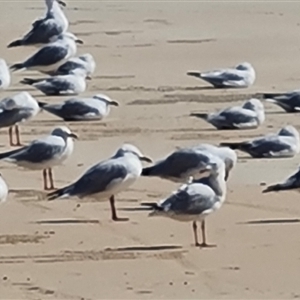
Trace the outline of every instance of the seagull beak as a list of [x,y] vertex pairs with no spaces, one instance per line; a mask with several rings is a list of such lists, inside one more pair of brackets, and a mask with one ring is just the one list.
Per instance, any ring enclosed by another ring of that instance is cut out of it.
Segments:
[[113,100],[110,102],[110,105],[117,106],[119,106],[119,103],[117,101]]
[[225,181],[228,181],[229,176],[229,172],[227,169],[225,172]]
[[70,137],[74,139],[78,139],[78,135],[77,135],[74,133],[70,133],[69,136]]
[[152,163],[153,162],[151,158],[144,156],[143,156],[139,158],[141,159],[139,160],[144,161],[150,163]]
[[66,7],[67,6],[65,2],[60,0],[57,0],[57,1],[61,6]]
[[80,44],[84,44],[84,42],[82,40],[78,39],[77,38],[76,43]]

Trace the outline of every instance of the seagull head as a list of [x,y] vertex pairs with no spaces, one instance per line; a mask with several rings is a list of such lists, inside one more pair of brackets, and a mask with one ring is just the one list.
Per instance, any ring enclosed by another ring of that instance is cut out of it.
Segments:
[[148,157],[143,154],[142,153],[137,147],[131,144],[123,144],[123,146],[118,150],[117,155],[120,155],[131,154],[139,158],[140,161],[144,161],[150,163],[152,163],[153,162],[151,158]]
[[245,109],[247,109],[252,110],[257,112],[260,111],[264,111],[264,106],[262,102],[258,99],[253,98],[249,100],[244,103],[242,107]]
[[64,1],[60,0],[56,0],[59,5],[63,7],[66,7],[67,5]]
[[288,125],[284,127],[278,132],[278,135],[283,136],[288,136],[297,138],[299,141],[299,133],[295,127],[290,125]]
[[93,62],[95,61],[93,56],[89,53],[85,53],[87,54],[83,54],[79,56],[78,57],[78,58],[85,62]]
[[252,70],[253,68],[251,64],[247,62],[244,62],[239,64],[235,67],[237,70],[244,71]]
[[52,131],[51,135],[57,136],[61,137],[66,140],[69,138],[76,139],[78,139],[78,136],[76,134],[72,133],[68,127],[64,126],[59,126],[61,127],[57,127]]
[[106,103],[106,104],[115,106],[119,106],[119,103],[115,100],[113,100],[109,97],[103,94],[98,94],[94,96],[93,97],[93,98]]

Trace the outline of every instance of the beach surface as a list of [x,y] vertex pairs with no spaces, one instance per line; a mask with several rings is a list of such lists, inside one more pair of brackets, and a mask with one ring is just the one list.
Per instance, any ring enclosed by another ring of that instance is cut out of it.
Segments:
[[[264,185],[282,181],[298,168],[299,155],[292,159],[264,160],[252,159],[240,152],[238,164],[230,176],[227,198],[223,208],[206,220],[208,242],[216,244],[216,248],[200,249],[194,248],[191,224],[177,222],[162,218],[147,218],[148,213],[140,208],[140,202],[159,201],[178,188],[178,184],[154,178],[141,178],[132,188],[116,196],[119,215],[129,217],[131,221],[117,223],[110,221],[109,201],[98,203],[90,200],[80,201],[75,199],[47,202],[42,187],[41,172],[24,170],[0,161],[0,170],[11,190],[7,202],[0,206],[0,299],[66,299],[70,300],[107,299],[291,299],[300,297],[299,273],[300,267],[300,203],[299,192],[261,194]],[[179,146],[191,146],[202,142],[216,144],[227,140],[240,141],[276,131],[288,123],[300,129],[300,114],[286,114],[274,105],[266,104],[267,121],[257,130],[235,131],[218,131],[204,121],[188,116],[192,112],[208,112],[238,104],[260,92],[284,91],[299,88],[300,76],[300,30],[299,3],[284,2],[212,1],[203,2],[117,1],[67,1],[66,15],[70,21],[70,30],[84,41],[84,45],[78,47],[78,53],[90,53],[96,58],[97,70],[82,97],[103,93],[120,102],[120,107],[112,109],[110,116],[102,122],[83,122],[66,124],[79,136],[73,156],[63,165],[54,169],[55,182],[58,188],[75,180],[90,166],[111,156],[125,142],[133,143],[154,160],[163,158]],[[33,21],[44,13],[44,2],[40,1],[3,1],[1,9],[0,54],[10,64],[21,61],[31,54],[36,48],[6,49],[7,44],[27,32]],[[188,70],[206,70],[233,66],[244,61],[250,62],[256,70],[257,78],[254,86],[248,89],[232,90],[212,90],[206,83],[185,75]],[[43,111],[36,118],[21,126],[22,141],[25,145],[36,138],[49,134],[54,127],[66,123]],[[13,84],[6,92],[0,91],[1,98],[28,89],[38,100],[55,103],[68,98],[46,97],[33,88],[18,84],[23,77],[39,77],[38,73],[25,71],[13,73]],[[8,150],[7,129],[1,129],[0,134],[0,152]]]

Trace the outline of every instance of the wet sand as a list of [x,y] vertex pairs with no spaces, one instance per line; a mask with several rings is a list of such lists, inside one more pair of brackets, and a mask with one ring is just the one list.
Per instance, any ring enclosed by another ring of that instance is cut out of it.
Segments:
[[[147,219],[147,212],[140,210],[140,201],[157,201],[169,195],[179,185],[157,179],[142,178],[129,190],[117,196],[117,204],[119,215],[131,217],[128,223],[115,223],[111,222],[108,202],[97,203],[87,200],[81,203],[75,200],[47,202],[41,189],[42,183],[41,173],[21,170],[12,165],[1,163],[1,172],[11,189],[8,201],[0,208],[0,299],[7,299],[276,299],[299,298],[300,241],[299,234],[300,211],[299,194],[295,192],[263,195],[261,184],[281,181],[298,167],[299,158],[278,160],[254,160],[239,152],[240,159],[228,183],[228,194],[226,202],[221,210],[207,219],[208,242],[217,244],[217,248],[200,250],[193,247],[191,225],[160,218]],[[62,186],[76,179],[91,165],[112,155],[123,142],[132,142],[155,160],[165,156],[177,146],[188,146],[202,142],[217,143],[231,139],[245,139],[276,131],[285,124],[291,124],[300,129],[299,114],[284,114],[280,109],[270,104],[266,104],[267,118],[265,124],[257,130],[239,131],[217,131],[203,121],[188,117],[191,111],[211,111],[239,103],[259,92],[280,91],[299,88],[299,35],[300,23],[298,3],[210,2],[203,3],[131,2],[86,2],[68,1],[66,13],[71,23],[70,30],[84,40],[85,44],[79,47],[78,53],[90,52],[97,60],[97,70],[84,96],[102,92],[119,101],[122,106],[113,109],[110,116],[103,122],[66,124],[80,136],[73,156],[62,166],[54,170],[57,186]],[[1,56],[11,63],[25,59],[34,49],[30,48],[6,49],[7,44],[27,31],[32,21],[43,13],[43,1],[21,1],[2,4],[2,26],[0,38]],[[212,90],[203,82],[185,75],[188,70],[231,66],[243,61],[250,61],[258,73],[254,87],[238,90]],[[49,133],[54,126],[64,123],[44,112],[21,127],[23,143],[27,143],[33,139]],[[1,93],[1,98],[25,89],[18,82],[26,75],[38,73],[20,72],[13,75],[13,84],[9,90]],[[59,98],[42,96],[39,92],[29,87],[30,92],[40,101],[57,102]],[[8,149],[7,130],[0,130],[0,151]]]

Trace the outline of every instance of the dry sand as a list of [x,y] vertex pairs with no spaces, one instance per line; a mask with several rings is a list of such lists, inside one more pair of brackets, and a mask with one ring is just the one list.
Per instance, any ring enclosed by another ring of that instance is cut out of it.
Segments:
[[[158,201],[179,186],[159,179],[142,178],[129,190],[119,195],[117,205],[120,216],[130,216],[128,223],[113,223],[110,219],[109,203],[84,202],[78,208],[76,200],[49,202],[43,200],[41,173],[19,170],[14,166],[1,163],[1,172],[11,188],[9,199],[0,209],[0,299],[200,299],[288,299],[300,297],[299,273],[300,267],[300,254],[299,219],[300,209],[299,194],[292,192],[262,195],[260,182],[271,183],[281,181],[297,168],[299,158],[269,161],[249,159],[241,153],[239,162],[230,179],[227,201],[221,210],[207,220],[209,242],[217,244],[217,248],[201,250],[193,248],[191,225],[164,219],[149,219],[146,212],[137,210],[141,201]],[[210,111],[241,101],[259,91],[285,90],[299,88],[300,70],[299,36],[300,32],[299,3],[277,2],[187,2],[67,1],[69,6],[66,12],[71,22],[71,30],[86,41],[78,53],[91,52],[97,60],[98,69],[85,95],[103,92],[121,102],[121,107],[114,109],[106,122],[68,124],[80,137],[73,156],[64,166],[55,169],[56,185],[62,186],[76,179],[88,166],[109,156],[124,142],[132,142],[154,159],[162,158],[177,146],[187,146],[202,142],[218,143],[227,139],[244,139],[275,131],[289,122],[300,129],[299,115],[286,115],[273,105],[267,105],[267,121],[259,130],[221,132],[214,129],[204,122],[188,116],[191,111]],[[39,1],[3,1],[1,9],[1,55],[11,63],[24,59],[32,52],[33,48],[5,49],[8,43],[28,30],[32,21],[43,13],[43,2]],[[243,61],[250,61],[257,70],[256,86],[246,90],[204,90],[205,83],[185,75],[187,70],[230,66]],[[55,125],[63,123],[45,112],[21,128],[24,143],[49,132]],[[28,72],[13,74],[14,85],[7,92],[1,92],[1,98],[24,89],[18,82]],[[7,149],[7,130],[0,130],[1,151]],[[40,96],[39,92],[29,88],[39,100],[54,102],[59,99]]]

